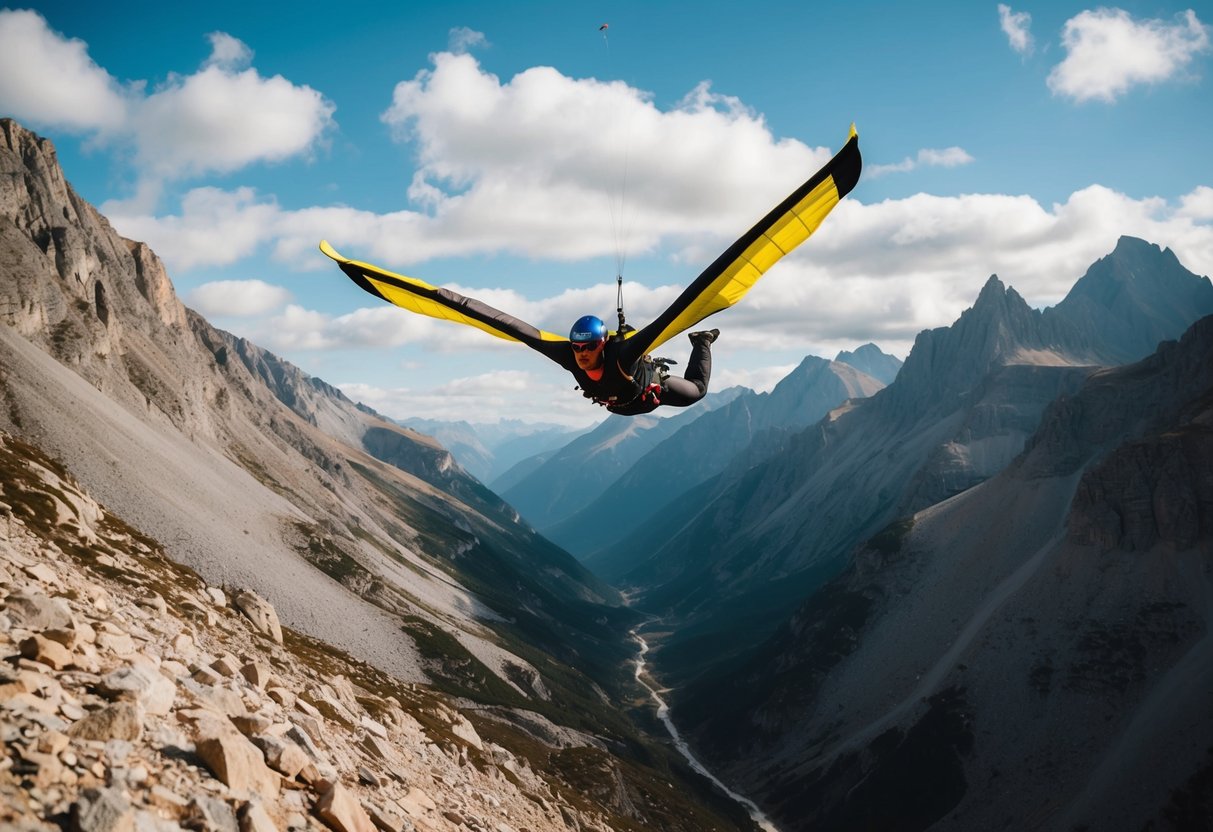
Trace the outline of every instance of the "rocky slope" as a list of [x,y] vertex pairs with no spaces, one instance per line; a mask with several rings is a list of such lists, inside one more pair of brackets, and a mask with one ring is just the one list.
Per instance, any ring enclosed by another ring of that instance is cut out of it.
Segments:
[[997,477],[887,528],[860,549],[849,568],[806,601],[777,634],[744,663],[677,699],[675,714],[708,754],[791,830],[877,828],[910,830],[1029,829],[1207,829],[1213,809],[1213,507],[1213,316],[1139,363],[1097,372],[1076,394],[1051,404],[1023,453]]
[[[765,636],[809,594],[847,565],[852,548],[898,519],[971,488],[1004,468],[1022,449],[1050,401],[1076,390],[1095,367],[1086,363],[1092,356],[1107,355],[1126,340],[1122,328],[1067,324],[1077,301],[1059,303],[1060,312],[1032,310],[1014,290],[991,276],[972,307],[951,326],[922,332],[893,384],[869,398],[841,407],[820,423],[769,449],[766,458],[745,458],[668,510],[684,520],[679,535],[636,534],[622,546],[649,556],[623,578],[637,592],[641,608],[664,617],[676,631],[655,654],[655,664],[670,683],[681,684],[711,664],[744,652]],[[1164,329],[1213,311],[1213,283],[1190,273],[1175,274],[1173,254],[1125,237],[1113,253],[1090,271],[1070,297],[1109,299],[1115,307],[1124,293],[1115,289],[1120,276],[1131,271],[1150,304],[1134,313],[1117,312],[1115,320],[1139,320],[1142,315]]]
[[[285,624],[403,682],[419,684],[530,720],[566,726],[601,737],[617,767],[586,763],[585,789],[644,789],[648,777],[663,776],[691,794],[703,786],[648,745],[627,714],[614,705],[636,688],[626,664],[634,649],[626,634],[636,616],[619,605],[617,594],[519,520],[511,508],[460,469],[438,443],[355,406],[330,387],[253,345],[219,331],[181,305],[160,262],[145,245],[125,240],[63,180],[52,145],[8,120],[0,120],[0,381],[0,426],[62,464],[89,494],[210,584],[249,589],[273,604]],[[675,811],[655,800],[657,815],[640,812],[638,824]]]
[[122,523],[79,488],[62,467],[26,444],[0,433],[0,825],[7,829],[112,832],[120,830],[312,830],[405,832],[647,829],[673,811],[692,829],[723,828],[710,812],[668,800],[664,774],[623,774],[601,740],[579,731],[441,694],[432,687],[407,683],[280,624],[272,605],[247,589],[209,585],[192,572],[171,562],[158,544]]

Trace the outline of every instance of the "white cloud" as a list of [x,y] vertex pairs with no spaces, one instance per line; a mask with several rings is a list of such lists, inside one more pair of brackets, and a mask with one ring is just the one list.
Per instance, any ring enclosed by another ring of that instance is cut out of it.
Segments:
[[[149,202],[120,206],[113,218],[118,229],[137,228],[171,265],[182,268],[229,260],[231,245],[212,245],[225,236],[198,226],[239,217],[242,241],[271,242],[276,258],[323,267],[314,254],[317,240],[325,238],[365,259],[407,268],[434,258],[492,253],[567,260],[653,251],[663,242],[687,249],[689,257],[753,222],[828,159],[833,151],[773,137],[763,121],[734,98],[713,93],[705,83],[695,87],[674,110],[659,111],[644,93],[622,84],[567,78],[551,68],[530,69],[505,84],[483,70],[472,56],[443,53],[434,56],[434,69],[396,87],[392,107],[382,116],[398,135],[418,138],[420,164],[408,191],[414,209],[379,214],[341,205],[310,208],[274,219],[259,209],[260,200],[236,200],[227,215],[152,216]],[[949,162],[956,149],[921,152],[922,164]],[[163,222],[168,245],[161,251],[154,228]],[[189,226],[199,231],[191,237],[182,234]]]
[[1181,203],[1181,208],[1178,214],[1198,221],[1203,220],[1213,220],[1213,187],[1205,186],[1200,186],[1182,198]]
[[1007,37],[1011,48],[1016,52],[1022,54],[1031,54],[1034,47],[1033,39],[1030,32],[1031,16],[1028,12],[1015,12],[1008,6],[1004,4],[999,4],[998,9],[1001,29]]
[[51,30],[42,16],[32,11],[2,9],[0,13],[0,112],[40,127],[86,132],[108,132],[118,130],[126,121],[132,93],[123,89],[115,79],[89,57],[87,45],[82,40],[68,38]]
[[[1092,262],[1110,252],[1123,233],[1172,248],[1185,266],[1199,274],[1213,274],[1213,189],[1203,185],[1174,203],[1158,198],[1135,199],[1098,185],[1073,193],[1066,202],[1045,207],[1028,196],[981,194],[941,197],[924,194],[869,205],[850,198],[839,205],[819,234],[776,266],[738,305],[710,320],[725,332],[718,346],[722,351],[785,348],[829,357],[870,340],[887,350],[903,356],[919,330],[949,324],[973,301],[989,274],[996,273],[1036,307],[1057,303]],[[501,343],[485,333],[378,304],[336,317],[291,306],[248,337],[275,350],[421,346],[430,351],[471,353],[499,348]],[[614,284],[604,283],[595,286],[570,288],[543,298],[528,298],[509,288],[450,285],[457,290],[548,330],[561,333],[575,317],[597,310],[609,314],[614,302]],[[638,325],[655,317],[682,289],[677,285],[648,286],[629,281],[625,286],[629,320]],[[687,349],[684,339],[675,339],[663,352]],[[296,224],[289,212],[274,222],[284,228]],[[423,274],[419,276],[441,284],[440,276]],[[696,269],[683,269],[688,280]]]
[[205,63],[203,67],[217,66],[224,69],[237,71],[246,68],[251,64],[253,52],[245,43],[226,33],[217,31],[211,33],[207,36],[212,45],[212,53]]
[[486,36],[481,32],[465,27],[455,27],[450,30],[448,36],[449,50],[454,53],[463,53],[475,48],[481,48],[489,45]]
[[198,286],[186,295],[186,302],[204,316],[213,317],[233,316],[238,317],[248,317],[262,315],[284,306],[291,300],[291,293],[285,288],[272,285],[259,279],[214,281]]
[[1051,71],[1047,83],[1054,94],[1065,96],[1079,102],[1095,99],[1111,103],[1135,85],[1160,83],[1176,77],[1200,54],[1209,50],[1209,31],[1191,9],[1177,16],[1174,23],[1156,19],[1136,21],[1125,10],[1100,8],[1082,12],[1066,22],[1063,31],[1063,45],[1067,52],[1066,58]]
[[616,236],[626,252],[650,251],[667,236],[726,231],[755,218],[828,159],[832,151],[773,137],[763,120],[732,99],[700,84],[674,110],[660,111],[645,94],[622,83],[570,78],[547,66],[529,69],[504,82],[483,70],[471,55],[446,53],[433,56],[434,67],[397,86],[383,118],[398,138],[416,141],[420,165],[409,192],[417,207],[403,227],[377,236],[372,255],[410,263],[445,254],[490,251],[569,259],[616,253]]
[[458,421],[469,419],[469,408],[475,408],[476,421],[490,421],[500,414],[508,414],[509,418],[579,427],[599,422],[606,414],[601,409],[589,407],[582,397],[570,394],[569,385],[561,380],[562,370],[555,373],[536,373],[520,371],[508,371],[457,378],[439,387],[424,390],[405,387],[387,388],[361,383],[344,382],[337,385],[351,400],[364,403],[384,415],[401,419],[413,417]]
[[918,152],[918,161],[920,165],[936,167],[944,167],[948,168],[961,166],[974,162],[973,157],[961,148],[956,146],[940,149],[923,149]]
[[192,190],[184,197],[180,215],[155,217],[139,211],[147,203],[137,199],[134,203],[110,202],[102,205],[101,210],[120,233],[129,238],[148,242],[174,273],[200,265],[228,265],[252,254],[257,247],[273,237],[283,215],[274,201],[258,201],[252,188],[239,188],[233,191],[207,187]]
[[891,173],[909,172],[920,167],[941,167],[950,168],[969,164],[974,161],[973,157],[960,147],[954,146],[940,149],[928,148],[920,149],[914,158],[908,157],[897,163],[878,165],[866,165],[865,174],[869,176],[881,176]]
[[279,75],[265,78],[252,68],[237,71],[236,67],[251,58],[251,52],[240,41],[222,33],[212,33],[213,54],[200,71],[188,76],[174,76],[140,103],[133,120],[138,164],[160,178],[178,178],[210,172],[231,172],[255,162],[276,162],[309,152],[331,124],[335,106],[309,86],[298,86]]
[[89,57],[87,44],[52,31],[37,12],[0,10],[0,111],[33,124],[95,134],[106,141],[127,143],[134,148],[133,160],[139,177],[129,207],[146,211],[154,208],[164,182],[213,172],[228,173],[257,162],[277,162],[313,152],[333,123],[334,105],[309,86],[294,84],[279,75],[265,77],[249,66],[253,53],[245,43],[221,31],[208,35],[213,50],[200,69],[191,75],[172,74],[149,93],[143,80],[124,87]]

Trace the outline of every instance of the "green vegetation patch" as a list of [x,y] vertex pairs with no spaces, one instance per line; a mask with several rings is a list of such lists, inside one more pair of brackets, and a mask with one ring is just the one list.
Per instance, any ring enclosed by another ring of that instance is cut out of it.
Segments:
[[375,580],[369,571],[343,549],[317,525],[297,520],[291,522],[298,534],[307,542],[296,548],[304,558],[330,577],[347,586],[354,578],[365,578],[369,581]]

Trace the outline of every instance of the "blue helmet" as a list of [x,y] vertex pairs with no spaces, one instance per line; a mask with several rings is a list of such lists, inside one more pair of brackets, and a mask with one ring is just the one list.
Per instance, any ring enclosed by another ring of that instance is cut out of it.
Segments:
[[607,330],[603,321],[597,317],[588,315],[580,318],[574,323],[570,331],[569,340],[574,343],[585,343],[605,340],[607,336]]

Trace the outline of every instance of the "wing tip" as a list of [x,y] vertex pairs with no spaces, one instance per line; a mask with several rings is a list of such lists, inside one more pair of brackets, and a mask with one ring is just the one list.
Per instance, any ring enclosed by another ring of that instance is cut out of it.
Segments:
[[856,127],[852,122],[847,143],[834,160],[834,168],[832,175],[840,200],[850,193],[858,183],[862,169],[862,158],[858,145],[858,135]]
[[341,255],[331,246],[327,240],[321,240],[319,244],[319,248],[321,252],[338,263],[347,262],[347,258],[345,258]]

